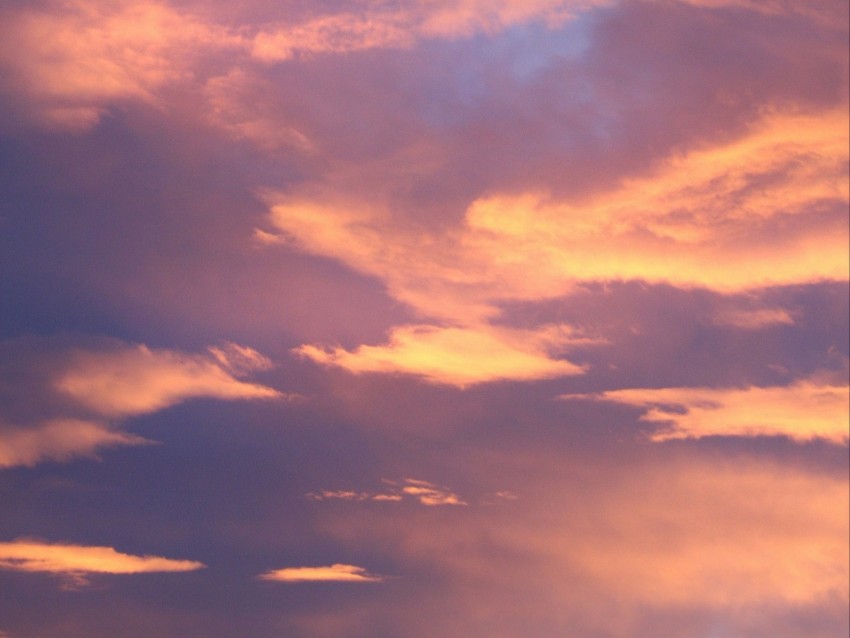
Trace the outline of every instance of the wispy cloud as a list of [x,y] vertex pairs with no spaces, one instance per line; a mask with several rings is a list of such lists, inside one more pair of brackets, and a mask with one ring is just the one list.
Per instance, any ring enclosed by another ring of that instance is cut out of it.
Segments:
[[313,500],[337,500],[360,501],[395,502],[411,499],[427,506],[460,505],[468,505],[461,497],[448,488],[423,480],[407,478],[400,482],[384,479],[384,483],[388,485],[389,489],[378,492],[343,490],[324,490],[308,493],[307,497]]
[[277,398],[283,396],[277,391],[262,385],[241,381],[232,375],[267,367],[269,361],[253,350],[231,345],[226,348],[212,348],[209,355],[196,355],[167,350],[152,350],[142,344],[104,352],[77,351],[72,354],[64,372],[55,379],[55,387],[81,404],[104,416],[123,417],[156,411],[191,398],[204,397],[227,399]]
[[675,388],[614,390],[597,394],[563,395],[562,399],[585,399],[615,402],[639,407],[645,410],[640,419],[661,426],[651,437],[655,441],[713,436],[785,436],[798,441],[824,439],[837,444],[846,444],[850,435],[850,388],[845,385],[827,385],[809,381],[799,381],[788,386],[775,387],[721,388]]
[[[552,355],[551,345],[540,343],[550,327],[515,332],[493,324],[505,301],[542,301],[567,296],[581,283],[633,280],[735,294],[770,286],[846,280],[848,271],[846,206],[850,198],[846,177],[848,125],[844,109],[805,113],[773,109],[737,135],[664,158],[644,174],[626,179],[614,188],[570,200],[539,192],[485,195],[470,202],[461,225],[430,228],[395,215],[380,202],[336,194],[327,200],[314,192],[310,197],[266,194],[271,205],[269,221],[287,247],[332,258],[385,282],[390,295],[433,323],[395,327],[384,346],[363,345],[351,350],[305,345],[298,352],[321,363],[339,366],[354,372],[395,372],[460,386],[495,380],[548,378],[581,372],[578,366]],[[787,323],[789,316],[764,313],[726,317],[728,323]]]
[[132,574],[156,572],[181,572],[192,571],[204,568],[204,564],[196,561],[171,559],[148,555],[140,556],[119,552],[113,548],[102,546],[86,546],[57,543],[48,543],[36,540],[18,539],[11,542],[0,542],[0,569],[29,572],[43,572],[58,575],[64,578],[68,586],[82,586],[88,583],[87,577],[92,574]]
[[346,564],[334,564],[327,566],[305,567],[290,567],[269,571],[257,577],[263,580],[296,583],[303,582],[381,582],[385,577],[371,574],[364,568]]
[[759,308],[757,309],[723,309],[717,312],[712,319],[714,325],[725,326],[748,330],[755,330],[771,326],[784,325],[791,325],[795,323],[792,315],[788,310],[781,308]]
[[30,467],[44,461],[66,461],[78,456],[93,456],[98,450],[119,446],[145,445],[153,442],[135,435],[115,430],[102,423],[75,419],[54,419],[27,427],[0,427],[0,468],[19,466]]
[[325,349],[310,345],[301,346],[295,352],[320,363],[337,366],[356,373],[368,372],[399,373],[417,375],[430,382],[465,387],[479,383],[503,380],[532,380],[579,374],[584,371],[581,367],[564,359],[554,358],[553,351],[566,349],[571,343],[587,341],[573,337],[563,326],[554,332],[550,327],[535,331],[488,327],[441,327],[421,325],[399,327],[392,330],[389,344],[374,346],[363,345],[351,351],[340,348]]
[[537,21],[554,26],[559,25],[579,12],[600,5],[611,4],[611,0],[465,0],[461,2],[441,0],[426,0],[395,5],[380,6],[361,12],[344,12],[317,16],[299,24],[289,24],[261,30],[253,40],[252,56],[265,61],[283,61],[299,56],[327,53],[343,53],[380,48],[406,48],[423,39],[468,37],[476,33],[496,33],[514,25]]
[[14,354],[13,369],[5,370],[20,378],[13,390],[19,398],[28,397],[29,401],[0,418],[0,467],[31,466],[46,461],[67,461],[77,457],[94,456],[100,450],[112,447],[148,444],[153,442],[121,430],[121,421],[127,418],[157,411],[192,398],[212,398],[226,400],[283,399],[292,398],[270,387],[238,379],[270,367],[271,362],[253,349],[229,342],[216,346],[201,354],[150,348],[144,345],[107,341],[85,348],[55,347],[47,340],[11,349]]

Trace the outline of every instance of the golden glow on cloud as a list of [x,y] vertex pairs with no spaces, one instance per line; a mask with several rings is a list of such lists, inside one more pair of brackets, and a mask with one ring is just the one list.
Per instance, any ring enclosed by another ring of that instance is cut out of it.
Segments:
[[751,387],[743,389],[686,388],[636,389],[615,390],[593,395],[564,395],[565,399],[590,399],[616,402],[645,408],[642,420],[666,426],[653,434],[652,439],[657,441],[712,436],[760,436],[783,435],[799,441],[805,441],[819,438],[840,444],[846,444],[850,435],[850,389],[846,386],[820,385],[809,381],[801,381],[785,387]]
[[31,362],[27,363],[27,353],[17,364],[22,379],[33,379],[20,388],[33,402],[28,417],[7,423],[0,418],[0,468],[35,465],[45,461],[68,461],[76,457],[95,457],[99,450],[111,447],[148,444],[153,442],[121,430],[120,419],[156,411],[193,398],[214,398],[226,400],[267,399],[288,399],[295,398],[263,385],[244,381],[239,378],[273,367],[270,360],[251,348],[232,343],[211,347],[205,355],[168,350],[153,350],[145,346],[113,341],[95,350],[76,349],[40,354],[34,349]]
[[[526,470],[511,456],[504,461],[520,476],[527,474],[522,499],[511,502],[510,507],[465,509],[463,526],[455,518],[435,519],[426,513],[405,519],[371,508],[358,512],[324,509],[323,529],[332,531],[335,539],[358,546],[364,542],[381,543],[405,558],[406,572],[439,570],[447,585],[446,600],[460,596],[465,609],[487,616],[504,604],[523,605],[522,609],[564,610],[565,601],[571,601],[580,617],[609,623],[612,600],[616,600],[624,628],[632,611],[651,609],[674,613],[695,609],[732,618],[744,607],[815,605],[832,600],[845,609],[848,598],[850,495],[846,474],[823,474],[786,463],[762,462],[747,458],[655,457],[651,463],[602,472],[594,459],[574,460],[565,474],[560,456],[541,453],[529,458]],[[518,585],[524,593],[521,601],[515,597]],[[641,635],[623,629],[617,635]],[[475,599],[463,599],[468,590]]]
[[597,529],[597,538],[585,537],[579,540],[569,558],[596,581],[624,593],[634,601],[658,607],[700,605],[731,609],[744,605],[777,603],[808,604],[833,597],[848,601],[848,509],[848,484],[845,478],[809,475],[784,467],[710,467],[701,462],[693,470],[665,476],[661,473],[650,477],[647,485],[622,491],[619,504],[608,502],[607,529]]
[[[569,280],[640,280],[734,292],[765,286],[847,279],[850,268],[847,249],[848,233],[845,216],[819,220],[817,210],[829,205],[845,207],[848,201],[848,119],[844,109],[813,115],[769,114],[744,138],[670,158],[649,176],[627,180],[617,188],[576,203],[558,202],[538,194],[493,196],[476,201],[467,212],[467,243],[479,251],[479,260],[496,263],[499,257],[511,266],[502,273],[520,294],[545,296],[564,289]],[[525,285],[516,274],[533,270],[535,274]]]
[[100,423],[69,418],[52,420],[28,427],[0,427],[0,468],[19,466],[31,467],[42,461],[65,461],[78,456],[93,456],[99,449],[108,447],[149,444],[148,440],[125,432],[115,431]]
[[73,584],[81,585],[86,583],[85,576],[92,573],[109,574],[132,574],[156,572],[183,572],[197,570],[206,567],[203,563],[186,560],[176,560],[155,556],[139,556],[122,553],[110,547],[98,546],[85,546],[55,543],[47,543],[34,540],[18,539],[11,542],[0,542],[0,569],[30,572],[46,572],[68,577]]
[[284,568],[267,572],[257,577],[263,580],[286,582],[379,582],[383,580],[382,576],[369,574],[366,569],[357,566],[344,564],[334,564],[329,566],[309,567],[298,567]]
[[0,16],[6,26],[0,48],[0,69],[5,70],[16,91],[33,102],[37,117],[56,128],[86,130],[98,122],[107,105],[129,97],[153,102],[155,90],[170,82],[186,78],[189,59],[202,47],[222,48],[238,44],[238,40],[223,30],[176,11],[161,2],[146,2],[73,0],[61,3],[53,2],[40,9],[2,10]]
[[499,329],[491,327],[471,328],[420,326],[403,326],[393,329],[388,345],[380,346],[361,345],[353,351],[337,348],[326,350],[310,345],[301,346],[296,352],[320,363],[338,366],[355,373],[370,372],[417,374],[429,382],[465,387],[478,383],[502,380],[528,380],[557,377],[582,373],[582,368],[565,360],[551,358],[550,350],[554,347],[565,347],[570,341],[568,330],[554,339],[552,330],[534,331]]
[[[580,372],[578,366],[553,358],[532,331],[513,332],[490,325],[501,302],[512,300],[539,301],[566,295],[581,281],[638,280],[736,293],[771,286],[847,279],[850,271],[847,216],[840,211],[848,204],[848,119],[844,110],[812,114],[768,113],[742,136],[666,159],[650,174],[625,180],[615,188],[571,203],[535,193],[486,196],[470,204],[462,227],[437,232],[395,219],[385,208],[354,201],[267,196],[272,203],[270,218],[281,242],[313,254],[334,258],[357,270],[385,281],[389,294],[424,316],[448,322],[452,327],[423,325],[395,327],[384,346],[360,346],[352,351],[305,345],[298,352],[319,362],[358,372],[390,372],[414,374],[432,381],[464,386],[493,380],[547,378]],[[753,310],[754,314],[725,317],[726,324],[749,328],[790,321],[781,313]],[[259,239],[270,244],[275,236],[261,230]]]
[[225,399],[253,399],[282,397],[280,393],[268,387],[238,380],[233,376],[234,368],[239,375],[247,369],[267,367],[268,361],[252,349],[242,349],[231,344],[227,349],[212,349],[212,356],[195,355],[165,350],[152,350],[143,345],[105,352],[76,352],[70,365],[55,381],[55,387],[81,404],[105,416],[128,416],[155,411],[191,398],[206,397]]

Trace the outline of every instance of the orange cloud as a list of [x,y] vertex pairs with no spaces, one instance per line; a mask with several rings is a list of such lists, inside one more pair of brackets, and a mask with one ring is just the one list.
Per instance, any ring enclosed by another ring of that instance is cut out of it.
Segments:
[[640,419],[665,426],[651,436],[654,441],[712,436],[760,436],[781,435],[800,441],[823,439],[840,444],[846,444],[850,435],[850,387],[825,385],[807,381],[801,381],[785,387],[751,387],[742,389],[688,388],[629,389],[604,392],[596,395],[563,395],[564,399],[587,399],[609,401],[637,406],[646,409]]
[[[552,610],[556,610],[562,627],[574,627],[573,618],[611,635],[642,635],[632,623],[657,610],[674,615],[686,609],[736,619],[744,609],[760,615],[766,609],[822,605],[845,614],[848,597],[848,527],[850,503],[846,473],[820,474],[791,463],[773,463],[741,458],[653,457],[650,463],[629,464],[602,477],[593,460],[572,459],[569,473],[563,472],[563,455],[538,453],[522,462],[513,451],[505,457],[499,473],[518,483],[524,480],[523,497],[504,508],[466,509],[462,526],[453,518],[435,518],[426,511],[405,519],[373,509],[361,514],[324,509],[324,528],[354,547],[370,542],[392,552],[406,574],[437,574],[447,586],[444,595],[430,601],[437,610],[450,603],[485,618],[498,618],[505,608],[513,610],[508,618],[547,618],[546,628],[551,629]],[[429,623],[430,631],[452,636],[454,632]],[[616,604],[618,614],[611,616],[611,604]]]
[[[565,296],[580,282],[636,280],[736,293],[772,286],[847,279],[850,266],[848,224],[844,209],[850,199],[847,174],[849,136],[845,110],[816,113],[768,113],[742,135],[665,159],[648,174],[626,180],[613,189],[573,201],[556,201],[540,193],[488,195],[471,202],[461,227],[429,230],[392,214],[384,205],[335,196],[325,198],[316,190],[306,197],[265,194],[271,205],[269,218],[280,243],[314,254],[334,258],[361,272],[382,279],[390,295],[424,316],[450,325],[404,325],[391,331],[388,344],[346,350],[305,345],[297,351],[313,360],[357,372],[392,372],[418,375],[427,380],[461,386],[503,379],[541,379],[579,372],[578,366],[555,358],[534,331],[512,331],[491,325],[502,303],[513,300],[538,301]],[[750,327],[790,321],[789,315],[726,316],[726,322]],[[262,243],[273,244],[276,235],[260,230]]]
[[0,69],[5,71],[8,92],[27,99],[33,107],[33,116],[43,123],[62,129],[85,130],[97,123],[107,105],[129,98],[154,101],[156,90],[166,84],[186,77],[190,69],[189,60],[204,48],[218,49],[240,45],[240,39],[225,30],[173,9],[166,4],[154,1],[132,2],[125,0],[98,2],[87,0],[73,0],[66,2],[50,2],[43,8],[7,9],[0,12],[5,27],[3,40],[0,44]]
[[441,327],[420,325],[399,327],[392,330],[388,344],[379,346],[360,346],[351,352],[342,348],[324,349],[310,345],[301,346],[296,352],[317,362],[340,367],[355,373],[372,372],[414,374],[430,382],[465,387],[479,383],[502,380],[530,380],[580,374],[584,369],[568,361],[552,358],[552,350],[565,347],[572,341],[568,331],[562,330],[560,335],[555,335],[551,329],[529,331],[490,327]]
[[155,556],[139,556],[122,553],[110,547],[98,546],[85,546],[44,542],[25,539],[18,539],[11,542],[0,542],[0,569],[29,572],[46,572],[66,577],[73,586],[87,584],[86,575],[95,573],[104,574],[131,574],[157,572],[181,572],[197,570],[206,567],[203,563],[186,560],[176,560]]
[[93,456],[98,449],[110,447],[148,444],[152,441],[125,432],[115,431],[100,423],[73,419],[56,419],[28,427],[8,427],[0,428],[0,468],[19,466],[31,467],[45,460],[65,461],[78,456]]
[[605,527],[595,529],[595,538],[586,535],[577,542],[568,559],[599,584],[623,593],[636,603],[658,607],[703,605],[719,609],[778,602],[802,605],[832,600],[847,601],[850,596],[848,589],[848,485],[845,478],[811,475],[779,466],[725,467],[708,468],[703,460],[693,470],[665,476],[663,472],[648,478],[648,483],[636,489],[623,489],[607,514],[596,513],[595,522],[605,521]]
[[268,366],[268,361],[253,350],[231,345],[225,349],[213,349],[210,356],[188,354],[165,350],[151,350],[142,344],[105,352],[75,352],[66,368],[55,380],[56,389],[88,408],[108,417],[123,417],[155,411],[191,398],[208,397],[227,399],[281,398],[281,393],[265,386],[238,380],[233,374]]
[[767,115],[742,137],[668,158],[647,175],[626,180],[614,189],[573,202],[555,201],[541,193],[490,195],[471,202],[462,227],[437,232],[404,224],[381,206],[353,201],[266,195],[271,203],[270,221],[286,241],[307,252],[335,258],[360,271],[385,280],[391,295],[425,315],[467,324],[494,316],[500,300],[539,300],[566,295],[578,281],[640,280],[734,292],[767,286],[847,279],[850,263],[846,214],[834,214],[850,201],[847,173],[849,135],[847,114],[843,109],[813,114],[776,113]]
[[364,568],[345,564],[334,564],[329,566],[311,567],[300,567],[284,568],[267,572],[257,577],[263,580],[286,582],[381,582],[384,577],[369,574]]
[[[491,264],[515,295],[530,298],[556,295],[576,280],[640,280],[734,292],[765,286],[847,279],[850,268],[846,215],[824,215],[824,207],[843,209],[850,200],[847,172],[849,138],[847,112],[843,109],[817,114],[769,114],[742,138],[668,159],[650,175],[624,181],[617,189],[575,202],[556,202],[541,194],[496,195],[476,200],[467,211],[466,243],[479,262]],[[498,259],[510,266],[497,268]],[[519,275],[533,271],[531,278]]]

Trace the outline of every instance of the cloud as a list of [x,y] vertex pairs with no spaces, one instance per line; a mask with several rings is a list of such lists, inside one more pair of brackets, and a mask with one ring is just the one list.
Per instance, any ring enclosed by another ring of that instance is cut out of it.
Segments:
[[72,458],[82,456],[93,456],[99,449],[112,447],[150,444],[152,442],[141,437],[120,431],[116,431],[101,423],[74,419],[56,419],[26,427],[0,426],[0,468],[19,466],[31,467],[43,461],[66,461]]
[[207,397],[233,400],[240,399],[279,398],[282,394],[268,387],[238,380],[232,374],[268,366],[268,361],[253,350],[231,345],[227,349],[217,348],[211,349],[211,356],[195,355],[170,350],[152,350],[142,344],[101,352],[73,351],[65,370],[53,381],[57,390],[99,414],[110,417],[124,417],[156,411],[191,398]]
[[251,373],[269,369],[272,365],[270,360],[251,348],[232,343],[223,343],[202,354],[160,349],[113,340],[97,340],[84,346],[74,346],[49,339],[26,339],[4,342],[0,348],[0,369],[10,380],[0,386],[3,412],[0,416],[0,467],[32,466],[45,461],[66,461],[79,456],[94,456],[100,450],[112,447],[149,444],[153,442],[121,430],[121,421],[126,418],[157,411],[192,398],[213,398],[225,400],[284,399],[292,397],[267,386],[240,380]]
[[327,201],[269,194],[271,225],[304,251],[336,259],[361,272],[383,279],[391,295],[423,314],[468,323],[494,316],[501,301],[552,299],[571,292],[577,282],[638,280],[736,293],[760,287],[848,279],[846,204],[850,199],[847,176],[848,119],[843,109],[809,114],[769,112],[741,136],[666,158],[645,175],[628,179],[615,188],[572,201],[558,200],[542,193],[492,194],[471,201],[461,227],[437,230],[395,219],[382,205],[356,201]]
[[[625,180],[617,188],[575,202],[555,201],[543,194],[495,195],[476,200],[468,209],[466,240],[478,262],[490,264],[514,295],[529,298],[554,296],[568,289],[570,281],[644,280],[684,287],[703,287],[723,292],[737,292],[761,287],[848,279],[846,206],[848,201],[848,119],[843,109],[813,114],[778,113],[766,115],[742,137],[666,159],[648,175]],[[520,272],[534,274],[520,279]]]
[[87,574],[132,574],[158,572],[182,572],[198,570],[206,567],[203,563],[186,560],[176,560],[155,556],[140,556],[122,553],[110,547],[100,546],[85,546],[45,542],[27,539],[17,539],[11,542],[0,542],[0,569],[29,572],[46,572],[64,577],[70,585],[87,585]]
[[662,425],[651,437],[655,441],[713,436],[785,436],[798,441],[822,439],[838,444],[846,444],[850,435],[850,389],[846,386],[825,385],[810,381],[799,381],[786,387],[753,387],[738,389],[694,388],[629,389],[609,391],[596,394],[562,395],[563,399],[583,399],[615,402],[644,408],[641,420]]
[[393,487],[388,490],[381,492],[363,492],[347,490],[324,490],[308,493],[307,497],[313,500],[337,500],[391,502],[400,502],[406,499],[411,498],[426,506],[463,505],[468,505],[460,496],[449,489],[423,480],[407,478],[400,483],[385,478],[383,482]]
[[388,345],[375,346],[361,345],[352,352],[341,348],[324,349],[310,345],[301,346],[296,352],[319,363],[337,366],[356,373],[371,372],[413,374],[431,382],[457,386],[461,388],[480,383],[504,380],[533,380],[578,374],[583,371],[581,367],[565,360],[552,358],[551,353],[555,346],[562,348],[570,343],[569,331],[555,337],[552,330],[530,331],[488,327],[475,328],[443,327],[416,325],[393,328]]
[[474,460],[462,455],[475,468],[484,469],[498,462],[500,477],[522,488],[523,498],[506,507],[463,509],[462,518],[435,518],[420,510],[401,520],[394,512],[372,508],[363,512],[323,508],[323,529],[346,546],[373,545],[388,553],[412,583],[432,582],[398,604],[406,606],[395,614],[373,608],[383,621],[403,624],[414,610],[429,619],[411,635],[515,635],[515,628],[534,636],[570,635],[701,635],[707,619],[724,618],[731,635],[746,635],[744,628],[786,627],[788,612],[834,613],[838,627],[846,625],[847,583],[848,486],[846,472],[822,473],[800,462],[757,460],[743,456],[668,455],[645,457],[631,453],[601,471],[598,458],[580,452],[566,463],[564,453],[520,446],[501,450],[498,461],[489,452]]
[[438,486],[426,481],[414,479],[405,479],[405,485],[400,489],[404,494],[411,495],[424,505],[430,506],[447,505],[467,505],[458,495]]
[[[417,375],[429,381],[464,386],[496,380],[549,378],[581,372],[578,366],[551,356],[551,344],[540,343],[548,327],[520,332],[492,325],[506,302],[540,302],[570,295],[582,283],[634,280],[686,288],[705,288],[728,295],[774,286],[846,280],[850,267],[848,252],[848,122],[845,109],[810,112],[767,110],[743,132],[665,158],[643,173],[621,181],[612,188],[569,199],[539,192],[483,195],[470,202],[461,225],[431,226],[393,213],[386,203],[356,195],[322,195],[322,186],[314,186],[310,195],[265,193],[270,206],[269,220],[284,246],[331,258],[386,283],[387,292],[419,315],[448,325],[406,325],[392,329],[387,345],[362,345],[352,350],[304,345],[297,352],[318,362],[357,372],[386,372]],[[789,319],[782,314],[725,316],[726,323],[783,323]],[[266,231],[260,231],[267,245],[274,238]]]
[[239,38],[222,28],[207,24],[192,15],[179,12],[161,2],[117,0],[94,2],[87,0],[73,0],[66,2],[48,2],[40,8],[5,9],[0,14],[6,27],[0,49],[0,69],[5,71],[0,89],[15,101],[23,99],[32,111],[29,116],[46,125],[60,129],[84,131],[96,124],[109,106],[130,98],[155,103],[157,90],[169,83],[186,79],[190,71],[190,60],[205,49],[221,49],[239,45]]
[[228,132],[234,139],[247,141],[267,152],[290,150],[312,153],[316,150],[314,142],[294,125],[287,123],[281,113],[275,85],[267,80],[251,74],[240,68],[234,68],[224,75],[209,78],[204,87],[207,120]]
[[461,2],[446,0],[427,0],[407,3],[396,8],[380,7],[359,12],[343,12],[314,17],[300,24],[281,25],[276,28],[264,28],[253,39],[252,56],[265,61],[281,61],[291,59],[296,56],[326,53],[343,53],[380,48],[407,48],[424,39],[468,37],[476,33],[496,33],[512,26],[538,20],[553,27],[560,25],[576,13],[598,5],[612,4],[609,0],[465,0]]
[[334,564],[329,566],[311,567],[298,567],[284,568],[267,572],[257,577],[263,580],[286,582],[381,582],[385,577],[369,574],[365,568],[344,564]]
[[727,309],[721,310],[715,314],[712,320],[715,325],[724,326],[748,330],[755,330],[771,326],[782,325],[794,325],[794,319],[788,310],[780,308],[762,308],[760,309]]

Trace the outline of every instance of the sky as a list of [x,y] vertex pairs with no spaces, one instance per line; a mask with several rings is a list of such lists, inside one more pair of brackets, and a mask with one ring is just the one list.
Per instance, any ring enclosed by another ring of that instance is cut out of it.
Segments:
[[0,15],[0,638],[837,638],[850,632],[849,329],[850,237],[848,3],[838,0],[5,0]]

